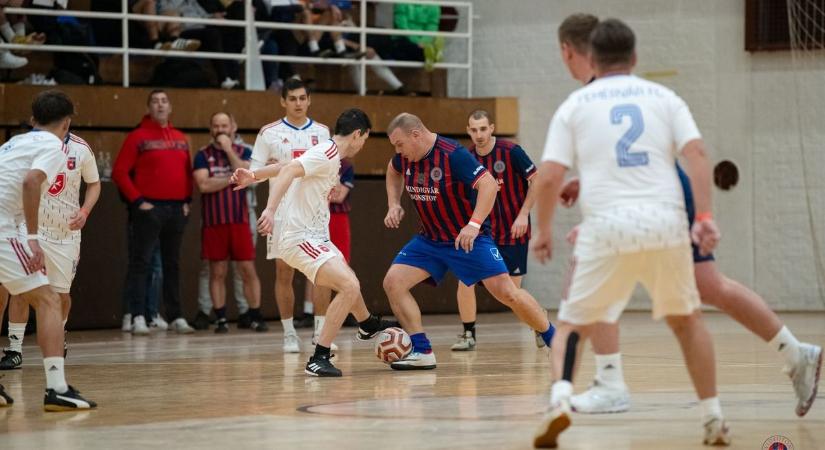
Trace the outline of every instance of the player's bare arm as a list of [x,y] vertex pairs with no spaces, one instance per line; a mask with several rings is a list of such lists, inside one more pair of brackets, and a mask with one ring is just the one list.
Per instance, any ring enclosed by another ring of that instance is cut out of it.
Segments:
[[388,202],[388,211],[384,221],[385,226],[389,228],[398,228],[405,214],[404,210],[400,204],[404,181],[402,175],[395,170],[390,161],[386,173],[386,186]]
[[70,217],[69,222],[69,230],[79,230],[84,227],[89,215],[99,199],[101,191],[101,182],[98,181],[93,183],[86,183],[86,189],[83,204],[79,210]]
[[536,180],[534,176],[528,180],[529,185],[525,199],[517,217],[516,217],[511,228],[511,233],[514,238],[519,238],[527,233],[529,226],[529,215],[535,203],[536,197],[536,184],[532,181]]
[[[231,183],[235,184],[237,186],[233,190],[240,190],[258,182],[278,176],[281,170],[286,164],[278,162],[274,159],[270,159],[267,166],[265,166],[256,170],[251,170],[247,168],[237,168],[230,178]],[[270,188],[270,196],[272,192]]]
[[204,168],[205,169],[198,169],[193,172],[193,177],[198,188],[201,193],[212,193],[220,191],[231,185],[231,177],[221,176],[209,177],[209,170]]
[[483,222],[488,216],[492,210],[498,190],[498,184],[489,172],[482,175],[477,182],[475,187],[478,192],[477,194],[476,205],[469,223],[464,226],[459,233],[455,241],[455,249],[461,248],[467,252],[472,251],[474,242],[480,231],[480,227]]
[[694,224],[691,230],[691,236],[693,240],[699,247],[701,254],[706,255],[712,252],[719,242],[721,235],[712,217],[711,178],[711,165],[702,139],[695,139],[686,143],[681,153],[687,161],[689,177],[695,194],[694,203],[696,212]]
[[559,163],[548,161],[541,164],[539,168],[535,183],[538,197],[553,200],[539,202],[537,206],[537,235],[532,239],[531,250],[540,263],[544,263],[552,257],[552,223],[555,211],[556,203],[555,199],[559,197],[562,183],[567,168]]
[[[303,165],[295,159],[277,170],[279,174],[270,180],[270,194],[268,198],[267,205],[258,221],[258,230],[260,234],[267,235],[271,233],[274,225],[274,216],[283,197],[294,179],[303,177],[305,173]],[[268,166],[255,172],[255,176],[259,172],[263,171],[272,166]],[[264,172],[264,176],[269,172]]]
[[36,169],[32,169],[27,172],[23,182],[23,207],[27,230],[27,235],[33,238],[27,239],[32,255],[28,263],[28,269],[32,272],[38,271],[42,269],[44,264],[44,255],[37,238],[38,232],[38,217],[41,194],[41,186],[46,180],[47,176],[43,171]]

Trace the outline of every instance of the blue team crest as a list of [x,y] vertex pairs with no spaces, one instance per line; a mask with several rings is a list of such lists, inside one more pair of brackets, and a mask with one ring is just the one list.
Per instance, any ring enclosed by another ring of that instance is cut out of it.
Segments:
[[493,168],[496,173],[502,173],[505,171],[506,167],[505,163],[500,160],[498,160],[494,163]]
[[443,170],[439,167],[435,167],[431,170],[430,175],[431,179],[436,182],[440,181],[443,177]]
[[70,170],[75,170],[76,166],[76,157],[74,156],[69,156],[67,160],[67,169]]
[[494,247],[489,249],[495,261],[500,261],[503,259],[500,253],[498,248]]

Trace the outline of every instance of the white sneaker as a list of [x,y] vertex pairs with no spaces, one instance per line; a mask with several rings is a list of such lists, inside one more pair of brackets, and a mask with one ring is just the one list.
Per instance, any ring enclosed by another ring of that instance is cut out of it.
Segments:
[[9,51],[0,51],[0,69],[17,69],[22,67],[28,64],[28,60],[26,58],[17,56],[13,54]]
[[294,330],[293,332],[284,333],[283,349],[284,353],[300,353],[300,339],[297,334]]
[[595,378],[588,390],[580,394],[571,397],[570,403],[574,412],[586,414],[617,413],[628,411],[630,408],[630,395],[626,385],[620,387],[612,386],[603,383]]
[[727,446],[731,444],[730,431],[724,419],[720,417],[716,417],[711,419],[703,425],[704,429],[704,433],[703,444],[709,446]]
[[240,81],[228,77],[221,83],[220,88],[228,90],[233,89],[239,85]]
[[472,351],[475,349],[476,343],[475,339],[471,331],[468,330],[458,336],[458,341],[450,347],[452,351]]
[[434,352],[426,353],[421,353],[413,351],[403,359],[391,363],[391,368],[395,370],[430,370],[436,368],[436,360]]
[[184,318],[181,317],[174,320],[171,325],[171,328],[179,334],[191,334],[195,332],[194,328],[191,327]]
[[124,314],[122,319],[122,323],[121,330],[124,332],[131,332],[132,330],[132,315],[130,314]]
[[563,400],[557,405],[551,408],[551,410],[545,414],[541,424],[535,434],[533,443],[535,448],[556,448],[558,436],[571,425],[571,407],[567,400]]
[[132,328],[132,333],[135,335],[149,335],[150,331],[145,321],[144,316],[136,316],[133,323]]
[[808,411],[812,405],[816,397],[823,361],[823,355],[822,348],[818,346],[806,343],[801,343],[799,349],[799,360],[795,366],[783,369],[785,373],[789,375],[792,380],[795,392],[798,402],[795,413],[800,417],[804,416]]
[[169,328],[169,324],[159,315],[156,315],[149,324],[150,328],[155,329],[161,331],[165,331]]
[[[320,333],[315,333],[314,335],[313,333],[312,341],[311,341],[313,346],[317,345],[317,341],[318,342],[320,337]],[[331,351],[336,351],[338,350],[338,346],[333,342],[330,347]]]
[[197,50],[201,45],[201,41],[196,39],[186,39],[178,38],[172,41],[162,42],[158,42],[155,46],[155,50],[170,50],[193,51]]

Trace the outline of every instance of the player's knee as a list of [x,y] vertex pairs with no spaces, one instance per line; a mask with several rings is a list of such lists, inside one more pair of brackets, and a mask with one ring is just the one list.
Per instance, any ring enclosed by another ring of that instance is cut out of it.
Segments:
[[213,280],[224,280],[227,274],[227,269],[226,265],[218,264],[213,264],[210,268],[210,278]]
[[674,333],[678,335],[683,334],[689,331],[693,325],[693,324],[696,319],[696,314],[691,314],[689,315],[672,315],[666,316],[666,321],[668,325]]
[[291,284],[293,279],[293,275],[294,273],[292,268],[284,264],[278,264],[276,267],[276,284]]
[[401,284],[401,280],[399,276],[395,275],[391,269],[386,275],[383,281],[383,288],[385,292],[392,303],[394,297],[396,293],[401,292],[403,288]]
[[730,280],[719,274],[698,279],[697,286],[702,303],[722,309],[724,309],[726,301],[729,297],[729,293],[731,289]]
[[347,295],[348,297],[352,297],[357,296],[360,292],[360,284],[358,280],[355,276],[350,276],[345,280],[343,281],[340,287],[340,293]]

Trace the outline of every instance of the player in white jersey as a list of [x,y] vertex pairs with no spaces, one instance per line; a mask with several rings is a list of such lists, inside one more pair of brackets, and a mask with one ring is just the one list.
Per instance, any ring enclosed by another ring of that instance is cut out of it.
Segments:
[[[79,137],[70,133],[64,141],[67,158],[64,168],[59,172],[51,186],[45,191],[41,200],[39,215],[40,221],[39,226],[40,244],[44,251],[46,272],[50,285],[60,295],[64,330],[71,305],[70,289],[76,272],[80,254],[81,230],[100,195],[101,187],[96,163],[93,152],[88,143]],[[20,368],[22,364],[22,346],[30,308],[20,299],[12,296],[9,308],[9,345],[0,361],[0,370],[8,370]],[[80,193],[81,181],[87,184],[83,205],[80,205]],[[25,224],[21,224],[21,232],[25,234]],[[66,350],[64,341],[64,358]]]
[[[46,377],[46,393],[43,407],[47,411],[59,411],[95,408],[96,404],[80,396],[78,392],[66,383],[64,372],[63,340],[60,299],[50,286],[44,271],[44,250],[40,247],[39,224],[39,208],[42,194],[55,180],[67,161],[63,142],[68,132],[74,110],[73,102],[63,93],[58,91],[44,91],[37,95],[32,104],[32,120],[35,130],[15,137],[0,147],[0,283],[13,295],[18,295],[26,304],[35,308],[38,325],[38,341],[44,357],[43,361]],[[0,395],[0,406],[11,404],[11,400],[7,395]],[[27,234],[21,235],[19,225],[25,221]]]
[[[308,375],[326,377],[339,377],[343,374],[330,361],[331,346],[348,313],[352,313],[359,322],[358,339],[365,340],[372,338],[385,328],[395,325],[370,314],[361,295],[359,281],[329,237],[329,215],[328,199],[331,189],[338,184],[340,159],[353,156],[360,151],[368,137],[371,124],[367,115],[359,109],[350,109],[342,113],[337,120],[333,138],[312,147],[303,154],[290,162],[280,162],[255,170],[237,169],[232,179],[240,189],[260,180],[271,178],[271,191],[267,208],[281,213],[281,227],[278,237],[278,252],[283,261],[306,275],[309,281],[338,292],[327,311],[327,319],[323,326],[313,354],[304,370]],[[273,221],[261,218],[259,230],[268,235],[273,229]]]
[[[286,117],[261,128],[255,142],[251,158],[250,169],[255,170],[273,162],[288,163],[314,146],[327,141],[330,137],[328,127],[312,120],[307,114],[311,101],[307,88],[300,79],[290,79],[285,84],[282,91],[281,105],[286,109]],[[261,219],[272,222],[273,233],[267,236],[267,259],[274,259],[276,268],[275,295],[283,326],[284,334],[283,351],[290,353],[300,353],[300,342],[293,323],[295,296],[292,285],[294,270],[281,257],[277,245],[283,213],[275,215],[273,209],[265,209],[261,214]],[[274,186],[270,182],[270,196]]]
[[701,136],[685,102],[668,88],[630,75],[636,61],[635,37],[631,29],[619,20],[609,19],[597,24],[591,35],[591,63],[598,79],[573,93],[558,109],[551,122],[539,177],[539,198],[547,199],[538,206],[538,233],[531,248],[541,262],[550,257],[552,248],[552,218],[566,169],[578,166],[581,176],[581,206],[583,217],[574,251],[575,268],[559,311],[559,326],[552,347],[554,381],[550,409],[535,437],[534,446],[555,448],[558,435],[570,425],[572,383],[579,338],[586,339],[597,322],[616,322],[639,281],[652,297],[654,319],[665,318],[679,341],[700,402],[706,445],[728,445],[730,440],[716,391],[715,366],[712,340],[701,317],[699,297],[695,282],[687,220],[680,182],[674,169],[678,153],[686,159],[694,182],[697,219],[690,233],[704,255],[718,244],[719,234],[711,214],[711,170]]

